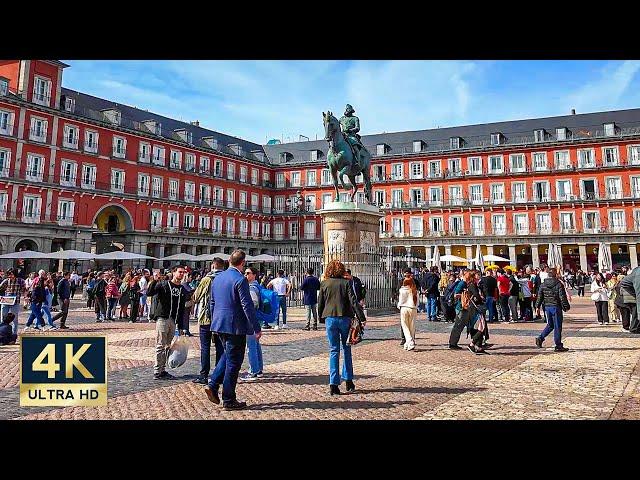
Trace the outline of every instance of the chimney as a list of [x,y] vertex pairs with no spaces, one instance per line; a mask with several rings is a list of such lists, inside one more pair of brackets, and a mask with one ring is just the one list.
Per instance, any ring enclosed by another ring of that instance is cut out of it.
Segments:
[[576,111],[575,109],[571,109],[571,115],[576,115]]
[[200,122],[197,120],[195,121],[191,121],[190,123],[191,125],[199,127],[200,126]]

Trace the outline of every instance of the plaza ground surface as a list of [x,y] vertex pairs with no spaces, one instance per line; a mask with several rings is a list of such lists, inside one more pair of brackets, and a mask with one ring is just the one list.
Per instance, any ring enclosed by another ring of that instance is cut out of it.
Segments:
[[[565,316],[564,341],[570,352],[554,353],[552,337],[547,339],[543,349],[535,348],[534,337],[543,327],[543,323],[489,324],[493,346],[487,355],[474,355],[467,350],[453,351],[446,348],[451,324],[426,322],[424,314],[419,315],[416,350],[408,352],[399,346],[399,315],[372,317],[368,322],[364,341],[353,348],[356,392],[331,398],[328,394],[328,345],[324,330],[305,332],[301,310],[290,311],[290,330],[266,331],[262,339],[265,367],[265,377],[250,383],[238,383],[237,397],[248,402],[249,408],[230,413],[208,401],[202,386],[191,382],[199,368],[199,339],[192,336],[189,358],[183,367],[170,371],[177,379],[164,381],[153,380],[155,323],[95,323],[94,313],[81,309],[79,301],[73,302],[65,335],[100,333],[108,335],[109,398],[107,407],[19,407],[19,346],[0,347],[0,419],[363,419],[635,419],[640,418],[640,336],[623,332],[619,324],[601,326],[596,323],[594,305],[588,298],[574,299],[571,311]],[[191,332],[198,332],[197,324],[191,323]],[[460,345],[465,346],[467,341],[463,332]],[[21,315],[22,328],[26,318],[26,312]]]

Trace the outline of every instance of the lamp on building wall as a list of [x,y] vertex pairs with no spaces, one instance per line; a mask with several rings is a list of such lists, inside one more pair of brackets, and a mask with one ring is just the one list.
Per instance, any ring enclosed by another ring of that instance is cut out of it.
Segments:
[[524,256],[527,252],[526,248],[522,248],[521,252]]
[[503,255],[504,253],[504,249],[501,248],[499,251],[500,255]]
[[623,252],[623,251],[622,247],[618,247],[618,254],[622,254]]
[[597,254],[598,252],[598,248],[596,247],[594,247],[592,251],[593,251],[593,254]]
[[573,250],[572,249],[568,249],[568,254],[571,255],[573,254]]

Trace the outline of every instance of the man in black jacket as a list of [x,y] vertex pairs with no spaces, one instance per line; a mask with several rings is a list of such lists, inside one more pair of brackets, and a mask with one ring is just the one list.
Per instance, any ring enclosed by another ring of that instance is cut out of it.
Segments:
[[96,322],[101,322],[106,320],[107,310],[106,289],[107,283],[104,277],[105,273],[100,271],[97,275],[97,280],[94,287],[95,305]]
[[437,321],[439,290],[438,286],[439,284],[440,278],[438,274],[438,267],[433,266],[430,271],[425,275],[423,289],[425,291],[427,298],[427,307],[426,311],[428,320],[433,322]]
[[561,340],[562,330],[563,312],[569,311],[570,307],[564,286],[557,278],[556,268],[549,268],[548,276],[541,285],[536,303],[536,308],[543,306],[547,323],[542,333],[536,339],[536,347],[542,348],[543,341],[553,330],[554,334],[555,352],[565,352],[569,350],[564,347]]
[[170,280],[160,280],[160,276],[157,272],[148,287],[147,293],[148,297],[158,296],[158,302],[155,310],[156,320],[156,362],[154,368],[154,379],[169,379],[174,377],[165,371],[168,351],[177,327],[185,333],[184,318],[185,305],[188,291],[182,284],[186,269],[182,266],[175,266]]
[[366,294],[366,289],[363,285],[361,281],[357,276],[353,276],[350,269],[345,269],[346,274],[344,278],[348,280],[350,285],[353,290],[360,305],[363,305]]
[[61,307],[61,311],[52,318],[52,322],[60,319],[59,329],[68,329],[65,323],[68,315],[71,294],[70,273],[68,271],[64,273],[63,278],[59,281],[56,288]]

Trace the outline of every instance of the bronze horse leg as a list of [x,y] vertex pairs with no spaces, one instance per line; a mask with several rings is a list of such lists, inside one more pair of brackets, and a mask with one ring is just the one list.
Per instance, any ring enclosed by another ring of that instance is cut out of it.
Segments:
[[358,189],[356,178],[354,175],[349,175],[348,177],[352,185],[353,191],[351,196],[351,200],[353,203]]
[[339,192],[338,177],[337,173],[338,171],[336,166],[331,166],[331,170],[330,170],[333,180],[333,182],[335,190],[335,194],[334,201],[339,201]]

